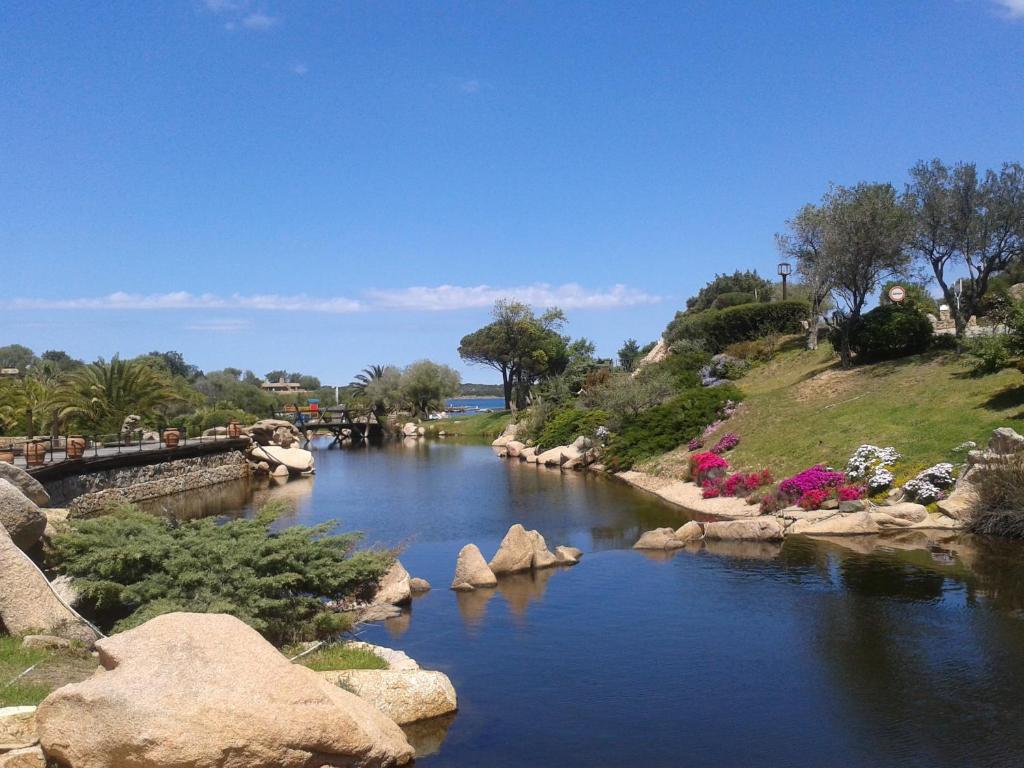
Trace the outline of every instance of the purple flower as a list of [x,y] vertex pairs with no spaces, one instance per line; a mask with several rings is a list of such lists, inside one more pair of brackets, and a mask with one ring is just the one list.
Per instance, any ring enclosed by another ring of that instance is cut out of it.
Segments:
[[846,477],[844,473],[830,470],[823,465],[816,465],[782,481],[779,486],[780,492],[791,499],[799,499],[809,492],[840,487],[846,483]]

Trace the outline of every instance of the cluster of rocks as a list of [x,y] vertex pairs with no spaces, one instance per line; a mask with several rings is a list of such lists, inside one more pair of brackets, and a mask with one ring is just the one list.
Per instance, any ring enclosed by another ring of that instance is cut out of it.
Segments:
[[580,436],[570,445],[555,447],[541,452],[536,446],[529,446],[517,439],[518,424],[510,424],[502,434],[491,443],[496,450],[499,457],[513,459],[544,466],[568,469],[581,469],[594,463],[598,457],[593,442],[589,437]]
[[401,435],[406,439],[411,439],[413,440],[425,437],[426,433],[426,428],[413,422],[407,422],[401,429]]
[[341,765],[388,768],[411,763],[415,752],[397,722],[384,711],[389,706],[400,720],[426,713],[454,711],[456,695],[447,680],[419,669],[365,671],[379,674],[335,681],[287,659],[255,631],[236,618],[220,614],[173,613],[160,616],[139,627],[96,643],[100,667],[88,680],[57,689],[36,707],[0,709],[0,753],[0,764],[6,768],[41,768],[49,763],[76,768],[156,768],[173,765],[212,768],[234,765],[250,768],[307,768],[311,766]]
[[48,510],[49,496],[40,483],[22,469],[0,461],[0,625],[14,635],[37,634],[41,633],[91,645],[99,634],[73,610],[65,596],[46,577],[27,554],[67,516],[65,510]]
[[458,555],[451,589],[458,591],[472,591],[476,589],[495,587],[498,582],[498,576],[548,568],[556,566],[571,566],[577,564],[582,556],[582,551],[574,547],[558,546],[553,553],[548,548],[544,538],[538,531],[526,529],[518,523],[510,527],[491,561],[487,563],[476,544],[468,544],[461,549]]
[[242,434],[250,437],[251,443],[246,452],[254,473],[281,478],[292,476],[311,474],[315,472],[315,461],[311,451],[298,447],[307,437],[296,425],[286,420],[278,419],[264,419],[246,428],[242,428]]

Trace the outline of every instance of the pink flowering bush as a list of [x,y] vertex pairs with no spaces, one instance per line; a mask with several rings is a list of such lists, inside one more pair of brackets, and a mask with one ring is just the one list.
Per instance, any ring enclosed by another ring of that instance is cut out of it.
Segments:
[[834,489],[846,484],[846,477],[844,473],[830,470],[823,465],[818,464],[782,481],[779,485],[779,492],[792,501],[802,498],[808,491]]
[[752,492],[766,485],[770,485],[773,479],[769,470],[763,470],[759,472],[738,472],[731,475],[708,479],[701,485],[703,498],[713,498],[721,496],[749,498]]
[[866,493],[864,488],[850,485],[848,485],[837,488],[837,497],[839,501],[851,501],[863,499]]
[[707,480],[723,476],[728,468],[726,460],[711,452],[693,454],[690,458],[690,477],[702,487]]
[[727,433],[721,438],[711,450],[713,453],[721,455],[721,454],[733,449],[739,444],[740,439],[735,433]]
[[703,447],[703,441],[699,438],[694,438],[688,442],[687,449],[692,452],[698,450]]
[[805,492],[798,501],[798,505],[805,510],[811,510],[820,508],[824,502],[829,498],[829,491],[824,489],[813,489]]

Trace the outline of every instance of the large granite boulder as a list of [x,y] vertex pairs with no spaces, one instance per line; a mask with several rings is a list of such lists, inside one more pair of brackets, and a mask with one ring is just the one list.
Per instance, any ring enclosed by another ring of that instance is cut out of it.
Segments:
[[785,527],[778,518],[763,516],[747,519],[711,522],[704,525],[704,540],[767,541],[775,541],[783,539],[785,534]]
[[573,565],[578,564],[583,555],[582,550],[569,546],[557,546],[554,552],[558,565]]
[[315,464],[312,452],[301,448],[288,448],[272,445],[255,445],[251,450],[251,456],[258,460],[266,461],[271,467],[283,466],[291,473],[301,473],[313,471]]
[[373,603],[380,604],[401,605],[410,602],[412,598],[411,581],[410,575],[397,558],[394,563],[381,579]]
[[505,447],[510,442],[515,440],[520,428],[518,423],[510,423],[504,430],[501,435],[492,442],[492,446],[497,447]]
[[454,579],[450,588],[457,591],[470,591],[479,587],[494,587],[497,583],[497,579],[478,548],[475,544],[467,544],[459,552],[456,564]]
[[0,622],[10,634],[19,635],[41,632],[92,645],[98,634],[58,598],[44,575],[21,549],[17,547],[2,526],[0,526]]
[[560,466],[566,462],[568,458],[566,454],[570,447],[567,446],[559,446],[540,453],[536,456],[537,463],[547,466]]
[[995,454],[1002,455],[1014,454],[1019,452],[1024,451],[1024,437],[1009,427],[1002,427],[994,430],[990,438],[988,445],[989,451]]
[[[836,514],[826,519],[815,521],[797,521],[788,529],[788,533],[818,536],[837,536],[870,534],[879,532],[879,525],[869,512],[863,511],[846,514]],[[884,507],[885,513],[895,519],[889,512],[893,507]]]
[[902,502],[881,507],[876,511],[889,515],[894,518],[905,520],[911,523],[918,523],[924,521],[928,515],[928,509],[923,505],[912,502]]
[[50,502],[49,494],[37,480],[21,468],[5,462],[0,462],[0,479],[6,480],[13,485],[30,500],[39,507],[47,507]]
[[524,443],[516,440],[511,440],[504,446],[508,457],[513,458],[518,458],[526,447]]
[[330,683],[311,670],[291,662],[242,621],[226,615],[174,613],[160,616],[141,626],[96,643],[102,669],[86,681],[57,689],[38,707],[37,721],[41,746],[50,759],[74,768],[242,768],[307,768],[325,766],[391,767],[408,764],[414,754],[399,727],[370,703]]
[[14,485],[6,480],[0,478],[0,522],[16,545],[23,549],[27,550],[34,546],[42,537],[47,525],[46,517],[39,508]]
[[[262,419],[246,429],[250,437],[261,446],[265,446],[277,443],[281,434],[287,433],[294,442],[302,437],[301,431],[290,421],[279,419]],[[277,430],[283,430],[280,434]]]
[[678,539],[675,534],[675,529],[668,527],[662,527],[643,533],[640,538],[633,546],[634,549],[657,550],[670,550],[682,548],[686,545],[686,541]]
[[37,746],[33,746],[14,750],[0,754],[0,768],[47,768],[47,763],[41,749]]
[[489,565],[492,572],[497,575],[550,567],[557,563],[557,557],[548,550],[543,536],[535,530],[527,531],[522,525],[517,523],[510,527]]
[[402,725],[441,716],[457,710],[456,692],[448,677],[443,672],[423,670],[385,670],[355,669],[325,672],[321,673],[324,678],[367,701],[396,723]]

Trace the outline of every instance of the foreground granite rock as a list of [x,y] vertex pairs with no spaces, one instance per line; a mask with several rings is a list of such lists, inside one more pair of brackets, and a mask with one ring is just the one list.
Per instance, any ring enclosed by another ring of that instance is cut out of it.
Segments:
[[90,645],[97,639],[97,634],[57,597],[46,578],[21,549],[16,546],[2,525],[0,525],[0,621],[9,633],[19,635],[41,632]]
[[47,521],[45,516],[35,503],[22,493],[15,485],[4,479],[0,479],[0,523],[17,546],[24,550],[30,549],[41,539],[46,528]]
[[47,507],[50,502],[50,495],[38,481],[24,470],[6,462],[0,462],[0,478],[12,484],[27,498],[39,507]]
[[378,670],[361,669],[321,672],[324,678],[369,702],[385,715],[400,726],[455,712],[457,708],[457,699],[455,690],[447,676],[438,671],[418,670]]
[[381,579],[378,590],[372,603],[379,604],[402,605],[411,601],[412,597],[411,580],[410,575],[397,558],[394,563]]
[[548,550],[543,536],[535,530],[527,531],[522,525],[517,523],[510,527],[489,565],[491,571],[496,575],[550,567],[557,563],[557,557]]
[[175,613],[160,616],[139,627],[96,643],[102,669],[87,681],[58,689],[41,704],[36,714],[40,743],[47,756],[70,768],[166,768],[173,765],[194,768],[306,768],[317,766],[389,767],[408,764],[413,752],[398,726],[369,703],[323,680],[316,672],[290,662],[250,627],[228,615]]
[[788,529],[788,533],[795,534],[826,536],[837,536],[870,534],[879,532],[879,526],[870,513],[864,511],[845,514],[837,514],[824,520],[812,521],[797,521]]
[[0,752],[25,748],[34,746],[38,742],[35,716],[36,707],[32,706],[0,707]]
[[469,591],[482,587],[495,587],[498,581],[488,565],[478,547],[474,544],[468,544],[460,550],[457,560],[454,578],[450,588],[457,591]]
[[785,529],[781,521],[774,517],[761,516],[756,518],[705,523],[704,534],[706,540],[769,541],[782,540],[785,534]]

